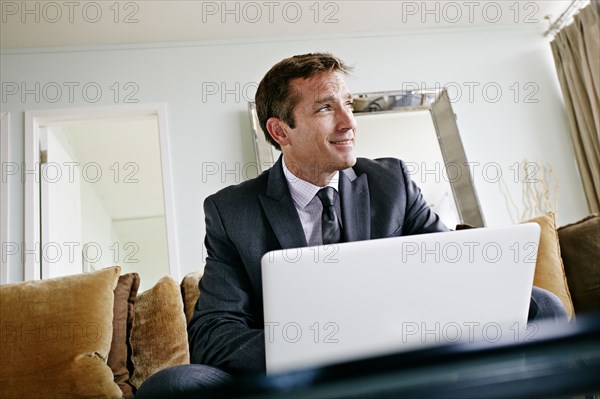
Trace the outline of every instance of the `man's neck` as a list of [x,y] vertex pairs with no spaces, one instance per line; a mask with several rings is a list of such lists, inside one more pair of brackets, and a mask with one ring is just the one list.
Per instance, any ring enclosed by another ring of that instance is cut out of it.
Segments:
[[328,185],[331,181],[333,179],[337,176],[339,172],[337,171],[329,173],[325,173],[317,168],[311,168],[303,167],[297,164],[288,164],[285,160],[284,156],[283,161],[285,166],[295,177],[319,187],[323,187]]
[[[339,173],[338,171],[328,174],[323,174],[325,173],[318,174],[318,170],[314,170],[308,169],[308,174],[306,168],[300,168],[295,164],[290,165],[286,161],[284,156],[282,161],[284,168],[296,178],[308,183],[309,183],[318,187],[324,187],[328,185],[333,181],[337,183]],[[337,184],[335,186],[337,190]]]

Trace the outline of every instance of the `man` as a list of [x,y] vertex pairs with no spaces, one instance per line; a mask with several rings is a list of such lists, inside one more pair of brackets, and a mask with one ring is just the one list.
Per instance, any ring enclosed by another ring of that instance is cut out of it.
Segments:
[[215,365],[233,373],[249,370],[261,371],[265,369],[260,259],[265,253],[272,250],[322,244],[321,218],[322,204],[316,195],[321,187],[332,186],[338,194],[342,235],[346,241],[448,230],[425,203],[418,189],[408,178],[402,163],[397,160],[376,161],[362,160],[358,163],[354,153],[356,123],[352,111],[352,97],[344,81],[348,69],[339,59],[323,54],[310,54],[286,59],[274,66],[257,88],[256,103],[260,123],[269,141],[282,150],[283,156],[271,169],[257,178],[221,191],[205,201],[207,262],[200,286],[201,296],[189,328],[192,362]]
[[[187,371],[187,382],[180,368],[175,372],[158,373],[163,385],[167,373],[170,386],[184,385],[189,389],[228,379],[227,373],[265,372],[262,290],[260,260],[267,251],[342,241],[352,241],[444,231],[448,230],[425,202],[418,187],[410,179],[403,161],[391,158],[378,160],[357,159],[353,153],[357,127],[352,111],[352,97],[343,79],[350,69],[340,60],[329,54],[302,54],[282,60],[267,73],[256,91],[256,107],[261,126],[268,140],[282,152],[282,156],[273,167],[256,178],[220,191],[205,200],[207,258],[203,276],[199,286],[201,294],[188,330],[192,363],[197,363],[197,371]],[[557,298],[541,294],[534,312],[547,314],[546,309],[561,309]],[[330,219],[322,219],[323,207],[335,209]]]

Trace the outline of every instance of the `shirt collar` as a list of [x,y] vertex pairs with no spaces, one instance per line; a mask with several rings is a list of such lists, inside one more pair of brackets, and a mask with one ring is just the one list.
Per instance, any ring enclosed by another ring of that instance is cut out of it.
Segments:
[[[325,187],[320,187],[301,179],[293,174],[287,167],[284,158],[282,162],[283,171],[287,181],[293,201],[299,209],[304,209],[313,199],[319,190]],[[339,180],[339,172],[338,170],[326,186],[332,187],[338,192]]]

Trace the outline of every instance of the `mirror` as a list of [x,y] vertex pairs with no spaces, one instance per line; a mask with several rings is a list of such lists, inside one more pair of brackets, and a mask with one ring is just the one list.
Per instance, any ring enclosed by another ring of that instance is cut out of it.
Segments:
[[[354,112],[357,123],[356,156],[369,158],[392,157],[403,159],[412,178],[420,187],[426,200],[449,228],[453,228],[460,223],[481,227],[485,225],[452,108],[445,89],[430,90],[398,91],[363,93],[354,94]],[[268,143],[259,124],[254,102],[249,102],[249,110],[254,144],[259,171],[266,170],[274,164],[281,153]]]

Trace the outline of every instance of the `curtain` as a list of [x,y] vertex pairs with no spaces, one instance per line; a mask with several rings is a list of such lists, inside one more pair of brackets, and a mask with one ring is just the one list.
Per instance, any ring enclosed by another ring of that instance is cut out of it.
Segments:
[[571,137],[588,205],[592,213],[600,212],[600,0],[592,0],[590,4],[579,12],[574,18],[574,22],[557,33],[551,44],[552,50],[567,111],[570,128]]

